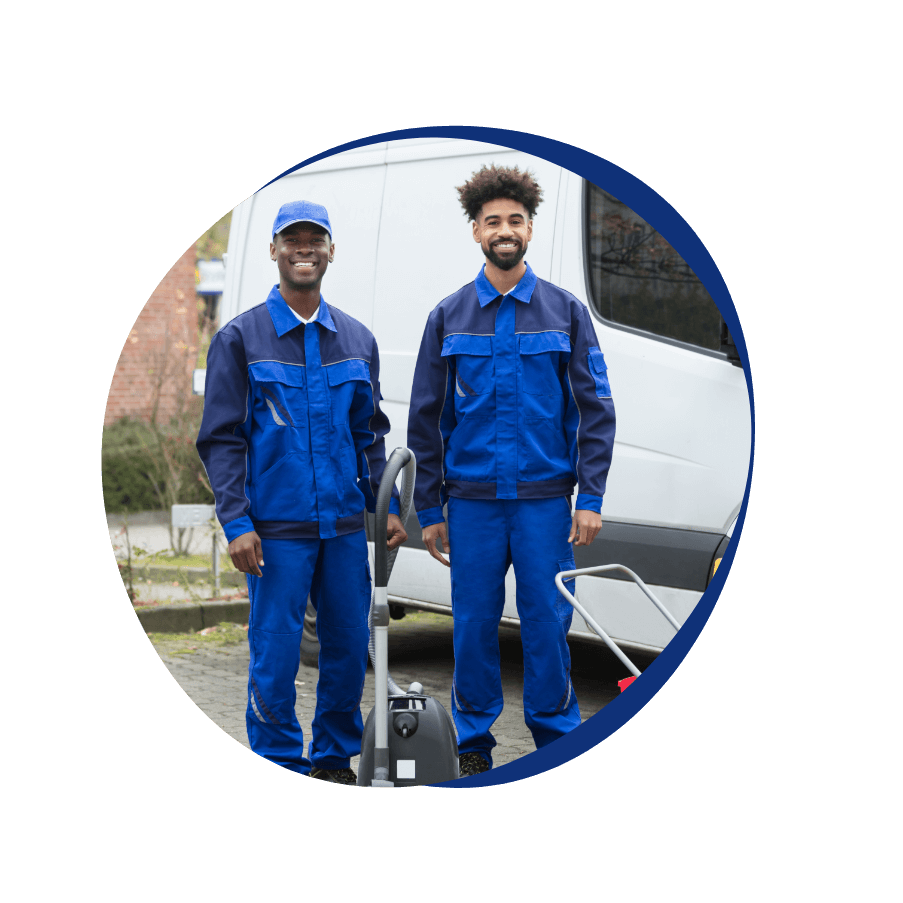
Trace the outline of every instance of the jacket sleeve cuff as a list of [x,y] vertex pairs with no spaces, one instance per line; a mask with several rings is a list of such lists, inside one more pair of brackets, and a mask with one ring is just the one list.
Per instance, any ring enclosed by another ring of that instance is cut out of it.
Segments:
[[602,497],[582,493],[577,495],[575,506],[575,510],[586,510],[594,512],[598,514],[601,512],[602,502]]
[[444,523],[444,516],[442,506],[438,506],[433,508],[427,509],[421,512],[417,512],[418,520],[422,529],[428,526],[440,523]]
[[246,533],[253,532],[255,529],[253,522],[249,516],[243,516],[223,525],[223,529],[228,542],[232,542],[233,540]]
[[394,495],[390,498],[389,509],[389,513],[397,515],[400,517],[400,506],[399,499]]

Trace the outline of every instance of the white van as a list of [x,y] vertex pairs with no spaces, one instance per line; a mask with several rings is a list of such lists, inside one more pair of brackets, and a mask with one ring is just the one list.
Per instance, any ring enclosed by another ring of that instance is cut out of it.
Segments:
[[[744,374],[717,308],[695,275],[655,230],[610,194],[544,159],[504,147],[455,139],[427,138],[381,142],[329,157],[269,184],[233,211],[220,323],[263,301],[279,277],[268,253],[271,226],[279,207],[288,200],[307,199],[327,206],[335,233],[336,257],[323,282],[323,297],[373,330],[380,348],[383,407],[392,424],[386,451],[405,444],[409,400],[416,357],[427,315],[443,298],[474,279],[484,259],[454,191],[485,163],[532,169],[544,192],[527,258],[536,274],[567,290],[588,306],[608,365],[618,422],[614,454],[602,511],[603,529],[590,548],[575,548],[577,568],[618,561],[638,573],[682,623],[690,615],[724,552],[742,501],[750,463],[751,432],[750,405]],[[597,621],[624,647],[661,651],[674,632],[631,582],[611,577],[580,577],[577,595]],[[413,512],[406,526],[411,539],[398,555],[389,588],[395,616],[405,608],[451,613],[449,571],[428,556]],[[508,576],[505,620],[517,624],[513,569]],[[577,613],[570,633],[596,639]]]

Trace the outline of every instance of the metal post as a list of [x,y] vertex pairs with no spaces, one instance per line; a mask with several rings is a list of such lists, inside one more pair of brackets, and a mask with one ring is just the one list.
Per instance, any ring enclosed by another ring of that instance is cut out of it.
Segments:
[[213,570],[214,590],[215,595],[218,595],[220,591],[220,577],[219,554],[218,538],[216,525],[214,524],[212,531],[213,542],[212,559]]

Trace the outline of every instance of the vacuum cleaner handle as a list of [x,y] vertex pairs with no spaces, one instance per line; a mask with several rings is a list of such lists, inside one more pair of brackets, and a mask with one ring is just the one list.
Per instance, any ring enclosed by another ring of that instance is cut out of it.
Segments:
[[[373,636],[373,657],[375,688],[375,703],[373,715],[375,719],[373,773],[372,786],[382,787],[393,786],[389,780],[390,758],[388,743],[388,642],[387,633],[390,617],[387,594],[389,556],[386,537],[389,508],[395,480],[403,468],[408,468],[407,477],[412,477],[416,466],[413,454],[407,448],[397,448],[391,453],[381,480],[376,499],[374,537],[375,571],[371,624]],[[410,488],[408,478],[405,485],[406,497]]]
[[388,551],[386,547],[386,538],[389,507],[396,478],[402,470],[414,460],[412,452],[406,448],[396,448],[390,456],[383,474],[377,495],[375,510],[374,544],[375,550],[375,587],[387,587],[388,579]]

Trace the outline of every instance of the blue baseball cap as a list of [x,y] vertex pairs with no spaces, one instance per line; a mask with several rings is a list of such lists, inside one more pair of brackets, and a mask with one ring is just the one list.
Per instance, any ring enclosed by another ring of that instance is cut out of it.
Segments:
[[273,239],[280,232],[289,226],[299,222],[309,222],[317,225],[325,229],[332,240],[332,230],[326,208],[322,206],[308,201],[301,200],[285,204],[280,208],[273,225]]

